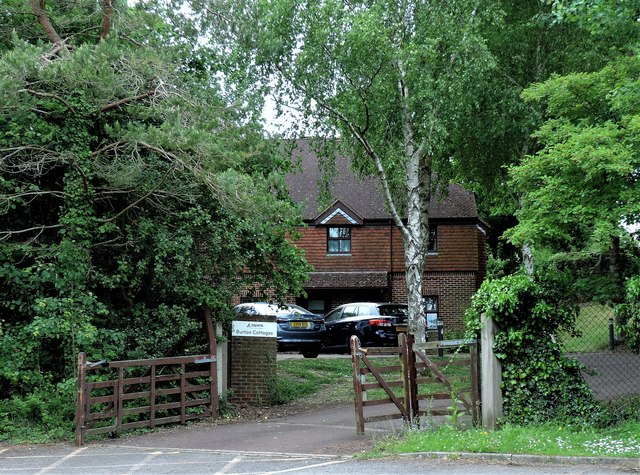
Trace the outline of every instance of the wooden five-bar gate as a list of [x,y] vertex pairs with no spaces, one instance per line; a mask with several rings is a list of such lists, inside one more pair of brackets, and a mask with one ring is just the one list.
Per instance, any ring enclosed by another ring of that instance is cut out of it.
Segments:
[[[413,426],[419,417],[445,415],[455,418],[465,413],[470,416],[475,427],[479,420],[478,350],[476,341],[437,341],[414,345],[413,335],[400,335],[399,347],[377,347],[361,348],[359,339],[353,335],[351,339],[351,348],[357,432],[363,434],[367,422],[402,418],[408,424]],[[446,349],[466,349],[451,357],[437,358],[428,354],[429,350],[437,350],[440,354]],[[365,415],[365,408],[384,405],[392,408],[383,414]],[[381,361],[388,363],[387,359],[369,358],[374,355],[400,356],[400,364],[376,364]],[[458,367],[455,377],[449,375],[451,369]]]
[[217,350],[216,336],[209,306],[203,305],[200,310],[208,342],[208,354],[134,360],[88,362],[85,353],[79,353],[77,373],[78,377],[76,409],[76,445],[83,445],[85,436],[108,433],[117,434],[124,430],[147,427],[171,423],[184,423],[190,420],[218,415]]
[[170,423],[184,423],[189,420],[216,415],[218,406],[216,353],[203,355],[137,360],[87,362],[85,353],[80,353],[78,359],[78,383],[76,417],[76,445],[82,445],[86,436],[95,434],[114,433],[130,429],[155,426]]

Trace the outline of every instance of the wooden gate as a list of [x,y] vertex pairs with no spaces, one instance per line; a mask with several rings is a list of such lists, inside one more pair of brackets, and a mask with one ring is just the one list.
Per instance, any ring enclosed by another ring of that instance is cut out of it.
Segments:
[[[469,414],[474,426],[478,425],[479,413],[478,353],[476,341],[454,340],[429,342],[415,346],[413,335],[401,335],[399,347],[377,347],[361,348],[359,339],[353,335],[351,339],[351,348],[357,432],[363,434],[367,422],[402,418],[408,425],[414,425],[420,416],[430,416],[447,415],[454,418],[462,414]],[[389,409],[375,415],[365,414],[365,408],[385,406]],[[464,350],[456,352],[452,355],[440,357],[428,354],[441,352],[445,349]],[[399,363],[389,364],[389,359],[371,358],[373,355],[399,357]]]
[[178,422],[183,424],[189,420],[217,415],[218,405],[216,354],[137,360],[87,362],[85,353],[80,353],[78,359],[78,385],[76,415],[76,445],[82,445],[87,434],[118,433],[124,430]]

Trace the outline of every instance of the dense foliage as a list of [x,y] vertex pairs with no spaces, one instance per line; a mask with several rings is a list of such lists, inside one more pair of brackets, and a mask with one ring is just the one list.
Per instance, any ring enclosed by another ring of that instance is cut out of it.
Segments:
[[560,332],[575,333],[575,321],[578,310],[564,298],[563,283],[557,278],[536,276],[534,280],[520,272],[500,279],[486,280],[473,298],[472,305],[466,315],[471,332],[479,332],[482,313],[496,322],[500,329],[496,336],[494,347],[497,358],[502,362],[502,384],[505,420],[514,423],[535,423],[557,420],[569,422],[574,421],[597,420],[601,411],[580,373],[580,363],[564,356],[561,347],[556,338]]
[[621,243],[640,220],[638,169],[640,165],[638,134],[639,113],[640,27],[637,4],[629,1],[599,0],[557,0],[551,3],[552,9],[548,17],[554,24],[572,26],[587,34],[592,53],[583,56],[585,64],[569,72],[558,71],[553,75],[527,87],[521,96],[532,107],[540,110],[541,121],[532,137],[533,146],[523,159],[510,168],[510,182],[520,199],[520,207],[517,212],[518,224],[505,235],[516,244],[531,243],[540,247],[545,246],[557,252],[583,252],[614,256],[610,272],[617,280],[618,289],[612,299],[619,300],[622,294],[622,282],[627,275],[621,255]]
[[625,283],[625,298],[624,303],[617,306],[616,311],[621,335],[626,345],[636,353],[640,353],[640,276],[634,276]]
[[[63,391],[66,404],[72,406],[74,367],[78,351],[86,351],[90,359],[139,358],[205,350],[200,307],[207,304],[219,321],[230,317],[229,300],[246,283],[243,271],[253,271],[251,279],[275,290],[276,296],[298,291],[307,269],[300,252],[289,242],[299,221],[298,209],[290,202],[282,182],[289,165],[275,145],[264,142],[260,126],[248,120],[238,104],[229,106],[222,90],[216,86],[215,70],[204,66],[178,42],[170,39],[166,25],[150,12],[108,2],[56,2],[47,10],[36,0],[29,15],[22,15],[23,2],[10,2],[2,17],[13,27],[0,29],[0,334],[0,399],[14,398],[17,406],[7,411],[43,422],[42,401],[57,399],[44,394]],[[31,399],[36,410],[17,411],[18,402]]]

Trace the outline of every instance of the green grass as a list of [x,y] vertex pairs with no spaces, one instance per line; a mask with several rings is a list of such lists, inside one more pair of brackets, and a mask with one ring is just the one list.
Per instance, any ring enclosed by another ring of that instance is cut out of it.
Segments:
[[584,428],[570,428],[550,425],[536,426],[507,426],[497,431],[485,431],[481,429],[475,429],[463,431],[455,430],[448,426],[442,426],[435,430],[423,431],[408,431],[401,437],[390,438],[379,443],[372,454],[376,456],[393,455],[403,453],[426,452],[455,452],[525,454],[575,456],[640,457],[640,421],[626,423],[616,427],[606,429]]
[[294,359],[278,361],[276,383],[271,395],[271,404],[283,404],[295,401],[325,403],[329,401],[338,403],[353,402],[353,390],[351,362],[351,358],[341,358],[331,359],[319,358],[317,359]]
[[582,336],[576,337],[565,336],[562,340],[563,347],[566,352],[595,352],[605,350],[609,348],[609,319],[614,317],[612,308],[608,306],[595,303],[589,303],[580,305],[580,311],[576,323],[576,327]]
[[[428,430],[407,430],[399,435],[393,435],[380,441],[370,456],[381,456],[415,452],[450,452],[495,453],[576,456],[604,456],[640,458],[640,415],[636,398],[629,400],[628,408],[618,408],[616,420],[628,420],[616,427],[598,428],[586,426],[570,427],[555,425],[516,426],[508,425],[497,431],[487,431],[480,429],[459,430],[450,421],[438,426],[432,424]],[[353,391],[351,371],[351,360],[347,358],[332,359],[306,359],[278,361],[278,379],[289,388],[288,394],[294,398],[290,401],[318,404],[335,403],[353,404]],[[451,365],[445,370],[453,379],[466,369]],[[398,358],[375,358],[375,365],[394,365]]]

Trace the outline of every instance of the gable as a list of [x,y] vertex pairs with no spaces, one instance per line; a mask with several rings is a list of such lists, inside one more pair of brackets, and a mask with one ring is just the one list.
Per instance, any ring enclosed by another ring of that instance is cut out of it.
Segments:
[[335,202],[328,208],[314,219],[313,224],[318,225],[334,226],[335,225],[363,225],[363,219],[348,206],[338,200]]

